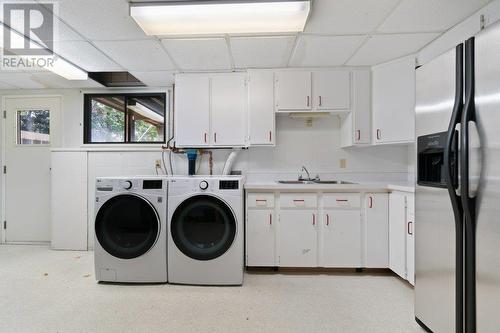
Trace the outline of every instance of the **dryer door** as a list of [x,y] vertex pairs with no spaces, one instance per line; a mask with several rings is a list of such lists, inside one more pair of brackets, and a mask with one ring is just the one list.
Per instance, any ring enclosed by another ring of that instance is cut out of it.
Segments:
[[159,217],[155,209],[150,202],[140,196],[128,194],[124,194],[115,196],[104,203],[99,210],[96,217],[95,226],[95,233],[98,241],[105,251],[114,256],[123,259],[129,259],[136,258],[148,252],[155,244],[160,231],[160,222]]
[[171,221],[171,235],[177,248],[187,256],[197,260],[211,260],[222,256],[231,246],[235,238],[236,232],[236,219],[231,209],[226,203],[219,199],[211,196],[203,195],[198,195],[190,198],[181,203],[174,212]]

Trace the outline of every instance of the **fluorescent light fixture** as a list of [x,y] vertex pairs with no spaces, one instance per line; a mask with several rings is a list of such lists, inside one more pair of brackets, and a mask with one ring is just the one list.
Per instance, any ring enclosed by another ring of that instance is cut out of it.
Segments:
[[42,67],[68,80],[88,80],[88,73],[78,67],[74,65],[62,58],[54,55],[54,61],[52,66]]
[[173,1],[151,2],[130,2],[130,14],[147,35],[194,35],[235,33],[286,33],[303,31],[310,11],[310,1],[287,0],[260,0],[252,1]]

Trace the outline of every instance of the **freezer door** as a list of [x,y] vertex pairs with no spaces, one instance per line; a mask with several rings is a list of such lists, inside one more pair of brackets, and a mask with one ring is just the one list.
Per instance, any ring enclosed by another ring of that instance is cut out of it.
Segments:
[[[446,188],[423,186],[417,185],[415,199],[415,267],[416,271],[415,292],[415,315],[418,320],[434,332],[447,333],[455,333],[455,260],[455,223],[453,210],[448,192]],[[455,99],[456,51],[452,50],[417,69],[416,78],[416,137],[447,131],[451,117]]]
[[477,127],[481,136],[481,144],[473,137],[470,141],[470,176],[472,184],[481,175],[479,182],[479,190],[477,199],[476,250],[476,304],[477,332],[483,333],[498,332],[500,325],[500,317],[498,313],[500,304],[500,25],[496,24],[484,31],[476,37],[476,53],[475,57],[476,81],[476,109]]

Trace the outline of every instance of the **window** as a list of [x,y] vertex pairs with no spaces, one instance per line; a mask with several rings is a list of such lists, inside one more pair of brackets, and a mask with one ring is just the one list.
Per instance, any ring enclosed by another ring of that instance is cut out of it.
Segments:
[[150,93],[146,94],[86,94],[84,97],[85,108],[84,109],[85,118],[84,125],[84,143],[165,143],[165,136],[166,94],[162,93]]
[[46,145],[50,144],[50,110],[17,110],[17,145]]

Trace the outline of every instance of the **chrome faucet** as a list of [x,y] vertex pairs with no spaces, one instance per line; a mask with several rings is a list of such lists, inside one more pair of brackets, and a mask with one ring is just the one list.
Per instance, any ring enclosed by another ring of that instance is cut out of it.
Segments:
[[311,179],[310,174],[306,167],[304,166],[302,166],[301,172],[304,172],[305,171],[307,175],[307,179],[305,179],[302,177],[302,173],[299,177],[299,180],[305,180],[310,181]]

